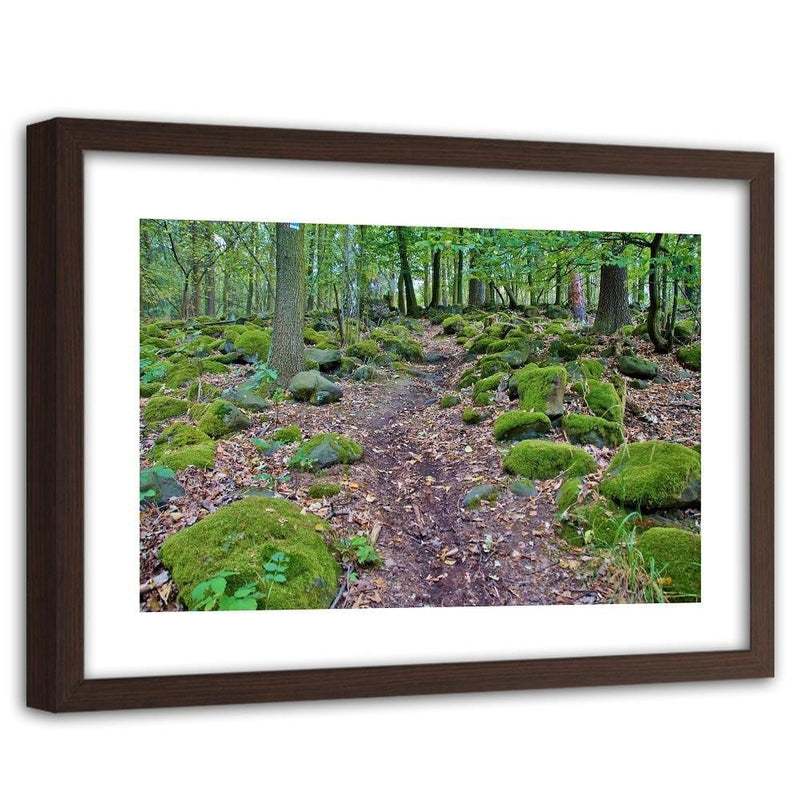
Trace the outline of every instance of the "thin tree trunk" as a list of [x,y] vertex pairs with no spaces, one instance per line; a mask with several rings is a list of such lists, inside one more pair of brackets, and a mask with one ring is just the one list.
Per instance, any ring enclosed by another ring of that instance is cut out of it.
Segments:
[[[464,257],[463,250],[459,249],[458,256],[456,274],[456,294],[455,301],[458,306],[463,305],[463,277]],[[459,228],[459,244],[463,243],[464,228]]]
[[435,307],[441,305],[441,249],[437,249],[433,252],[432,267],[431,296],[429,307]]
[[648,333],[657,353],[670,353],[671,345],[662,335],[660,330],[661,318],[661,307],[659,301],[658,270],[658,265],[656,260],[663,234],[658,232],[649,244],[648,284],[650,296],[647,323]]
[[405,291],[405,313],[409,316],[415,317],[418,316],[418,307],[416,299],[408,256],[406,234],[405,229],[401,226],[396,226],[395,230],[397,238],[398,247],[401,269],[401,277]]

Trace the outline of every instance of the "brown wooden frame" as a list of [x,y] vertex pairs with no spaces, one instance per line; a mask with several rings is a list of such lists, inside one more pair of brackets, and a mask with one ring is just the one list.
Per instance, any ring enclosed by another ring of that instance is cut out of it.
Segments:
[[[53,712],[274,701],[769,677],[774,669],[773,415],[774,159],[770,153],[560,143],[58,118],[27,127],[27,704]],[[83,233],[84,227],[83,152],[109,151],[413,165],[745,180],[750,185],[750,528],[749,649],[744,650],[261,672],[248,672],[88,680],[84,678],[84,488]]]

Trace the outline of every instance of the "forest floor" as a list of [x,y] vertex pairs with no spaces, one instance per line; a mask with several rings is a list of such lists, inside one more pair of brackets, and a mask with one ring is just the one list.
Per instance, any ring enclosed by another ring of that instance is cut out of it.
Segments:
[[[177,610],[176,590],[156,553],[165,538],[237,498],[251,486],[266,486],[331,523],[336,539],[367,535],[384,561],[382,566],[363,569],[343,587],[337,607],[394,607],[565,604],[609,602],[617,588],[618,578],[598,566],[593,555],[570,547],[559,536],[554,502],[561,478],[537,482],[538,495],[520,498],[505,489],[512,478],[502,472],[502,452],[492,433],[492,418],[512,405],[500,396],[483,423],[467,426],[461,419],[464,404],[443,410],[438,403],[444,394],[457,393],[456,383],[470,358],[451,336],[441,336],[441,329],[424,321],[424,332],[417,336],[429,360],[407,372],[382,369],[379,379],[369,382],[343,381],[344,395],[340,402],[318,407],[288,401],[252,417],[251,429],[219,442],[213,470],[189,468],[180,474],[185,494],[160,510],[152,507],[141,514],[141,606],[143,610]],[[658,362],[666,382],[628,393],[625,423],[627,440],[662,439],[692,444],[700,443],[700,375],[684,373],[672,356],[654,356],[642,342],[642,355]],[[299,424],[304,436],[333,431],[361,443],[365,456],[353,465],[332,467],[327,476],[286,470],[287,447],[265,457],[250,441],[251,437],[269,438],[273,429],[291,424]],[[489,483],[501,487],[496,502],[470,510],[461,507],[464,496],[474,486]],[[343,491],[331,499],[315,500],[308,497],[307,486],[320,480],[338,481]],[[236,365],[228,374],[208,377],[221,388],[241,381],[249,368]],[[602,471],[614,452],[588,447]],[[142,437],[143,454],[153,445],[154,433]],[[548,438],[567,441],[559,427]]]

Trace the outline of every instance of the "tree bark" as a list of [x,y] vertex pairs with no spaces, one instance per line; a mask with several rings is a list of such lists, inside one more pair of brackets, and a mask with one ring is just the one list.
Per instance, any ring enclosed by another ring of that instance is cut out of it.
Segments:
[[600,286],[597,310],[593,330],[598,333],[605,334],[615,333],[621,327],[631,322],[630,309],[628,303],[628,295],[627,282],[628,268],[611,265],[602,265],[601,270]]
[[406,233],[402,226],[396,226],[395,230],[397,238],[398,249],[401,268],[400,274],[405,293],[405,314],[414,317],[418,316],[418,309],[408,257]]
[[586,314],[586,305],[584,297],[580,273],[576,271],[572,273],[570,292],[570,298],[571,308],[574,319],[585,324],[587,319]]
[[304,346],[302,333],[304,320],[304,269],[303,226],[296,223],[277,223],[276,228],[276,302],[268,364],[278,373],[278,383],[285,387],[291,378],[304,368]]
[[[464,265],[463,250],[459,249],[456,273],[456,297],[455,301],[458,306],[463,305],[463,267]],[[463,243],[464,228],[459,228],[459,243]]]
[[435,307],[441,305],[441,250],[437,248],[433,253],[432,264],[431,297],[429,307]]
[[663,235],[662,233],[656,233],[649,245],[648,285],[650,299],[647,322],[648,334],[653,344],[656,353],[668,353],[671,349],[671,343],[663,337],[660,330],[661,318],[661,307],[659,301],[658,265],[656,260]]

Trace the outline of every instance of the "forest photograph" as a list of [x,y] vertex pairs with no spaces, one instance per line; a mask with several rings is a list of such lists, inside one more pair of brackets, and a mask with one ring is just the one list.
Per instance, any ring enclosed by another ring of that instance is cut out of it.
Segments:
[[159,219],[142,219],[140,229],[140,609],[144,612],[684,603],[701,601],[701,238],[698,234]]

